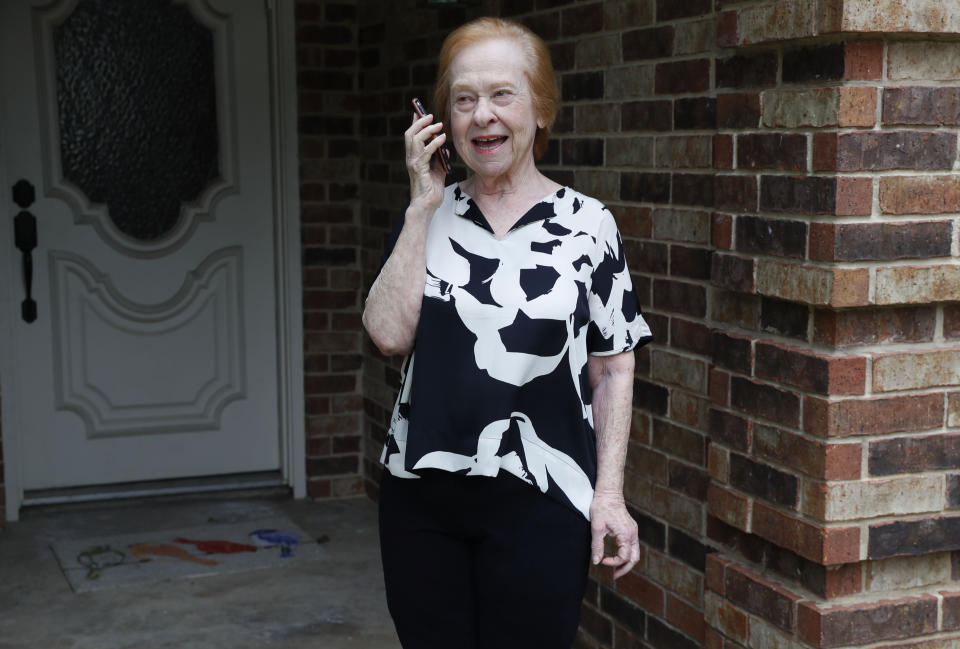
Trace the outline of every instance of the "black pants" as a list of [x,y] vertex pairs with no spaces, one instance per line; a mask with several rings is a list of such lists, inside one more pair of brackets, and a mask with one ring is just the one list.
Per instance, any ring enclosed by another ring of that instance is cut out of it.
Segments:
[[394,478],[385,470],[380,492],[380,537],[388,606],[404,649],[569,649],[579,623],[580,606],[586,583],[590,549],[590,525],[580,513],[545,496],[538,489],[504,472],[496,478],[458,475],[442,471],[427,471],[421,479]]

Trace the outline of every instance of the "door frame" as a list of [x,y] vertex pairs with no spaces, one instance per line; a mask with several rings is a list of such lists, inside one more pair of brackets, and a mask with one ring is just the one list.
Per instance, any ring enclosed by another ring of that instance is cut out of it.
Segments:
[[[299,188],[295,2],[264,0],[264,11],[268,29],[270,101],[274,199],[273,203],[278,377],[278,418],[281,470],[284,482],[298,499],[306,496],[305,404],[303,366],[302,285]],[[18,383],[13,364],[13,321],[19,314],[19,303],[23,292],[20,254],[14,254],[4,263],[0,254],[0,432],[3,452],[2,471],[5,488],[6,521],[17,521],[24,494],[22,476],[20,414],[17,410]],[[0,214],[10,214],[11,219],[0,219],[0,251],[14,251],[12,217],[16,213],[10,194],[11,183],[4,156],[0,155],[0,199],[3,203]],[[0,153],[5,146],[0,140]],[[0,95],[6,90],[0,85]]]

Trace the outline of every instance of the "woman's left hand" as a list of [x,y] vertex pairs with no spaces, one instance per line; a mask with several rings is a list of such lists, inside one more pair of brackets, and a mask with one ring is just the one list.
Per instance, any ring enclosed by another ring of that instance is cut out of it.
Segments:
[[[594,495],[590,508],[592,541],[591,548],[592,563],[615,567],[614,580],[630,571],[640,558],[637,522],[628,513],[622,493],[609,493],[597,491]],[[615,539],[617,552],[615,556],[604,557],[604,540],[607,535]]]

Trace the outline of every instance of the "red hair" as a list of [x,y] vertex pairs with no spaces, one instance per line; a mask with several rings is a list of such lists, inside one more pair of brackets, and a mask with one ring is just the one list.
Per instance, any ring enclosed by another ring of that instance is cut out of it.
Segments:
[[470,46],[489,40],[504,39],[515,42],[525,54],[523,62],[525,74],[530,85],[535,110],[539,124],[534,139],[534,159],[539,159],[546,151],[548,139],[559,108],[560,98],[549,51],[544,41],[528,28],[516,22],[494,17],[482,17],[466,23],[449,34],[444,41],[439,56],[437,84],[434,93],[434,105],[438,115],[446,123],[450,118],[450,66],[457,55]]

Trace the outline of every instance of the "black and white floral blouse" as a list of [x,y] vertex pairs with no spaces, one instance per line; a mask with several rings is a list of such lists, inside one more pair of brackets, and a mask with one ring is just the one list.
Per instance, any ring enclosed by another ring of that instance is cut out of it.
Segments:
[[393,476],[416,479],[416,470],[431,468],[473,475],[495,476],[503,469],[589,517],[597,464],[587,355],[613,355],[650,341],[651,333],[640,313],[613,215],[600,202],[564,187],[534,205],[501,239],[497,239],[475,202],[456,184],[449,186],[429,226],[426,245],[427,278],[414,350],[404,363],[400,390],[381,460]]

